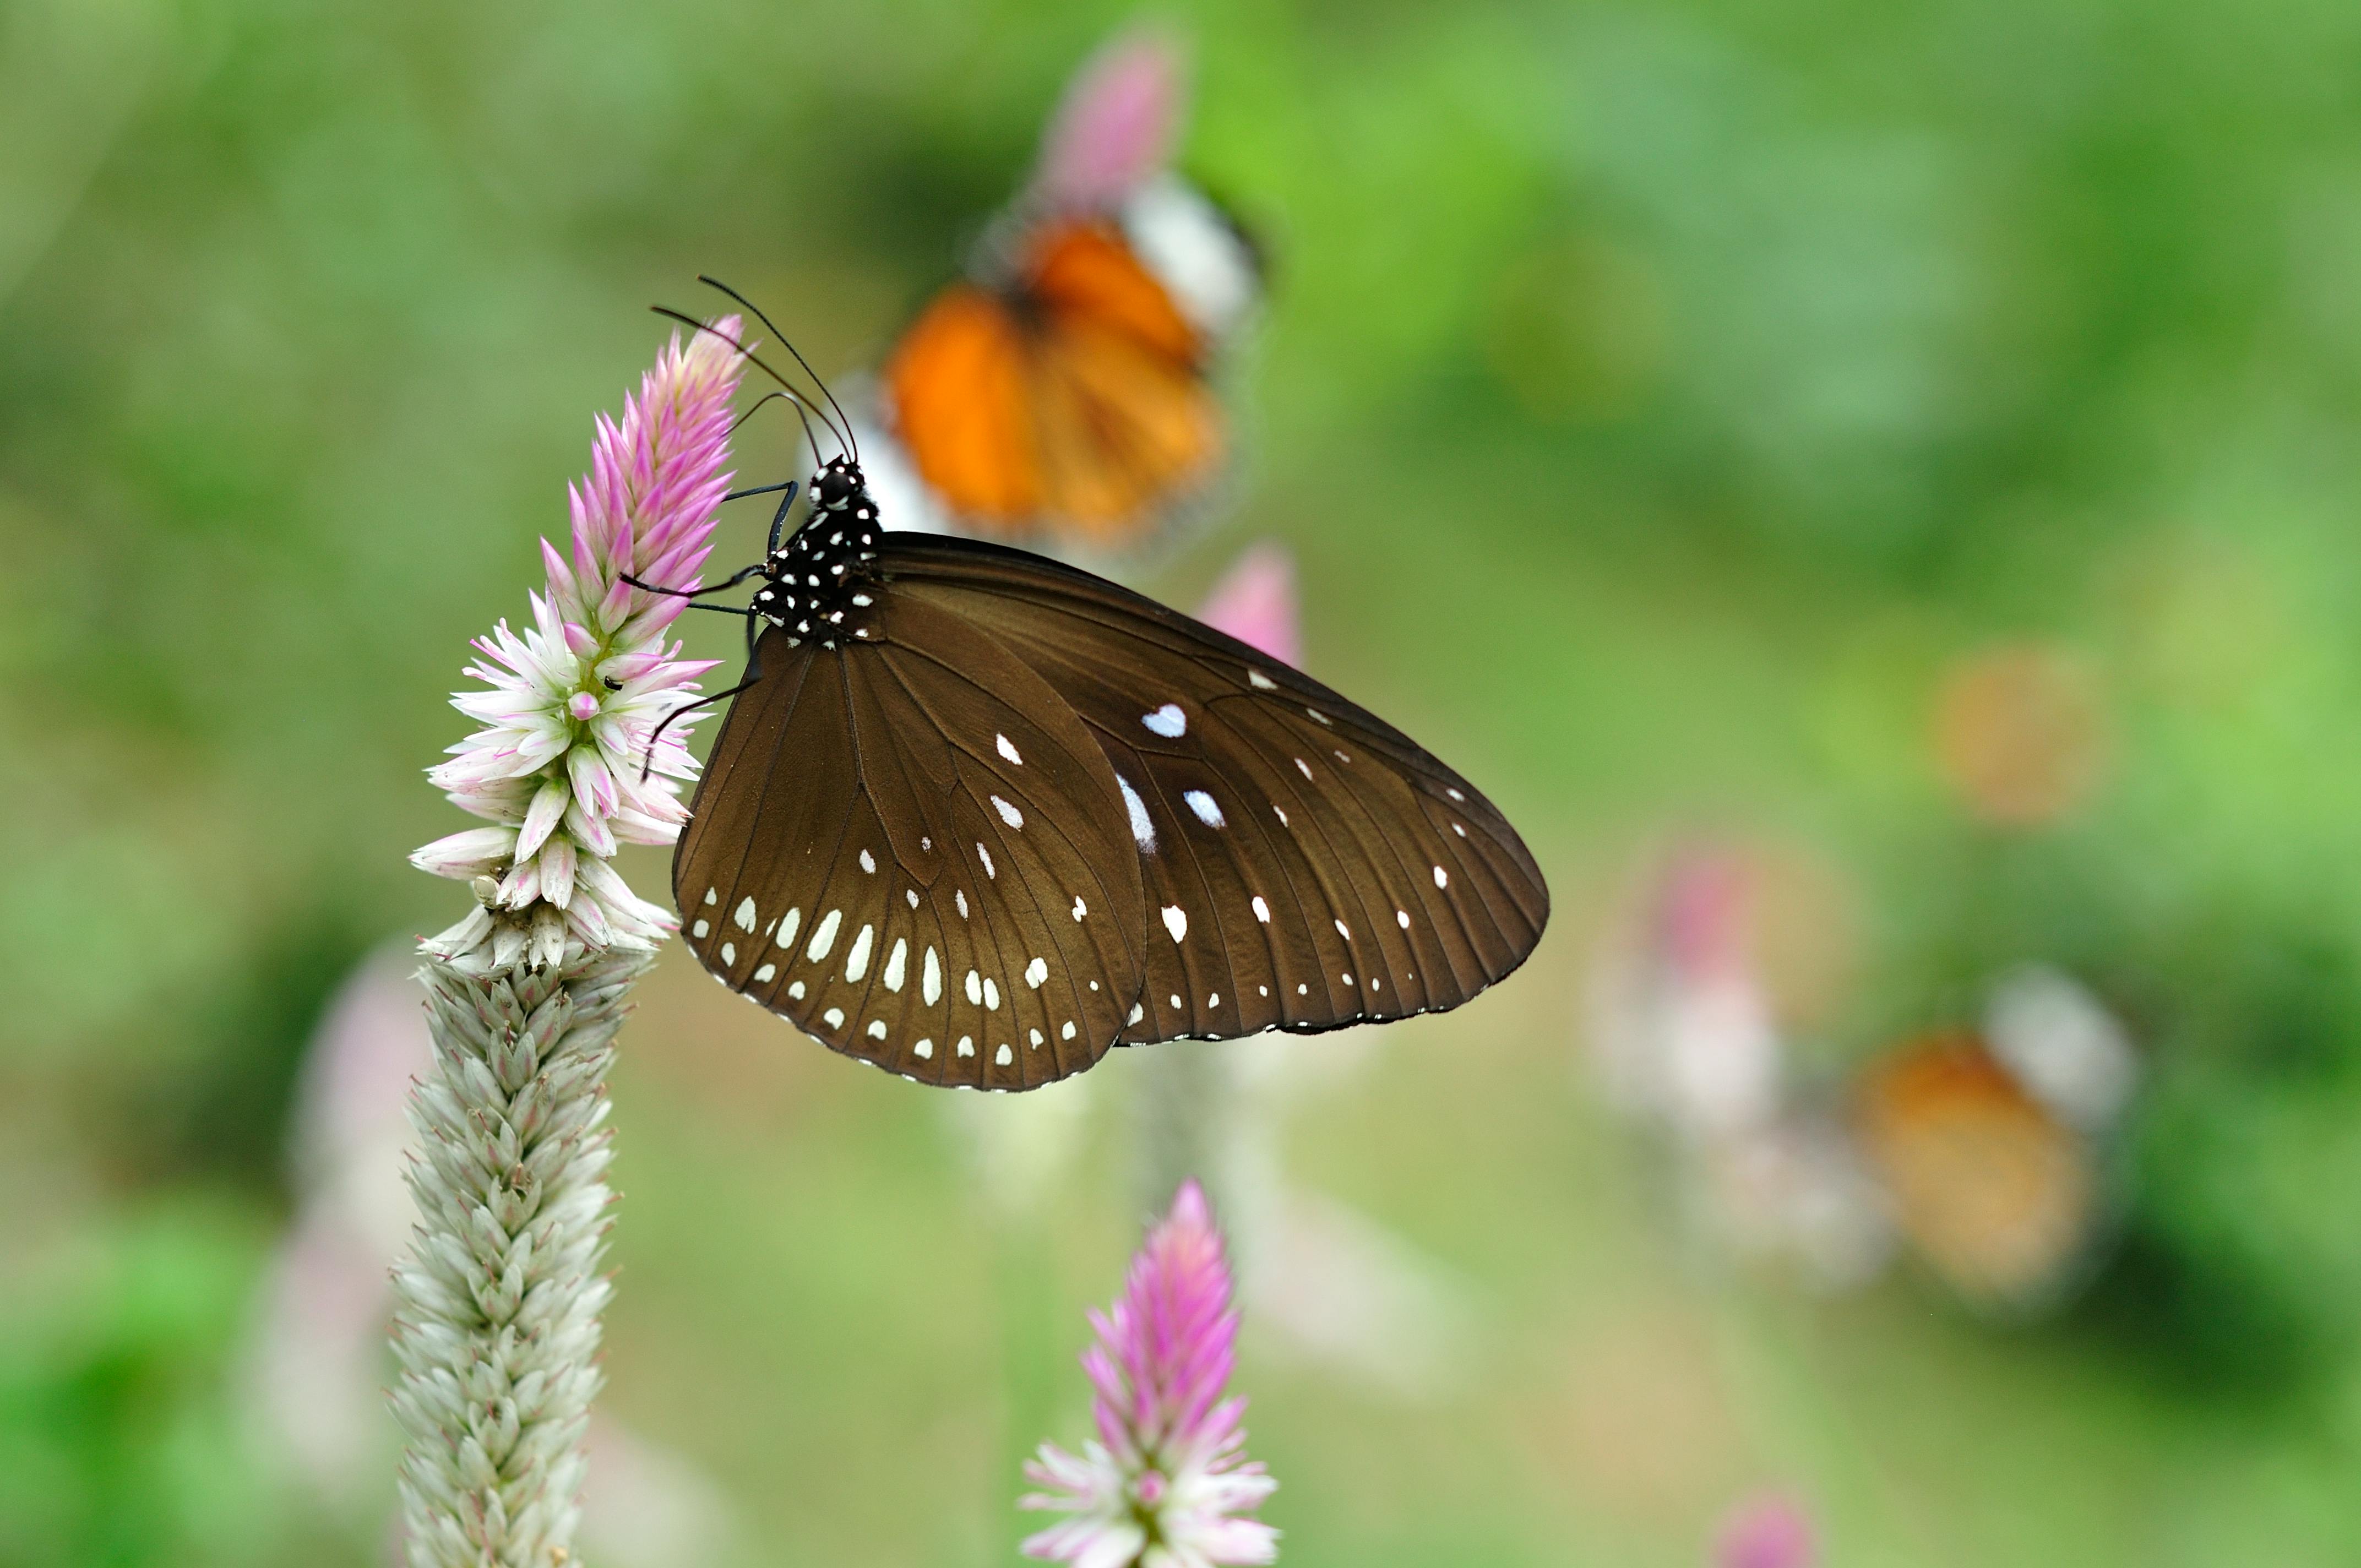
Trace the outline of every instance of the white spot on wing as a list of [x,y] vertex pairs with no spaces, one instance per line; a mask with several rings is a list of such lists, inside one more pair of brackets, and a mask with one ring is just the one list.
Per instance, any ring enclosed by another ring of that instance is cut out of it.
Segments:
[[1126,806],[1131,828],[1138,847],[1145,851],[1153,851],[1156,848],[1155,828],[1140,796],[1127,779],[1118,773],[1117,781]]
[[962,1058],[972,1057],[975,1054],[972,1036],[962,1036],[957,1043],[956,1050],[958,1055]]
[[714,887],[709,886],[702,902],[708,906],[718,904],[718,890]]
[[873,1039],[883,1040],[887,1035],[887,1025],[882,1020],[872,1020],[867,1028],[867,1034]]
[[1251,902],[1253,911],[1259,923],[1269,924],[1270,913],[1268,904],[1261,895],[1255,895]]
[[[999,795],[992,795],[990,800],[1001,817],[1012,829],[1022,829],[1024,820],[1021,810]],[[989,858],[987,854],[986,862],[989,868]]]
[[788,990],[788,995],[793,1000],[803,1000],[807,993],[805,983],[799,980],[790,983]]
[[[996,869],[987,848],[980,840],[975,847],[989,878],[996,879]],[[962,896],[962,916],[965,914]]]
[[1048,975],[1048,967],[1044,959],[1037,956],[1031,959],[1025,971],[1025,978],[1029,987],[1038,989],[1044,982]]
[[1037,1048],[1043,1043],[1044,1037],[1040,1030],[1037,1028],[1028,1029],[1029,1044],[1032,1047]]
[[1143,725],[1154,733],[1166,738],[1177,738],[1185,733],[1187,723],[1186,716],[1177,704],[1168,703],[1141,718]]
[[1247,675],[1250,685],[1257,690],[1277,690],[1277,684],[1260,671],[1249,668],[1247,672]]
[[1406,910],[1397,909],[1398,926],[1406,931],[1411,926],[1411,918]]
[[1465,802],[1465,797],[1461,791],[1454,787],[1446,787],[1445,794],[1455,802]]
[[997,1049],[994,1058],[995,1064],[1004,1067],[1010,1065],[1013,1059],[1012,1050],[1009,1045],[1004,1043]]
[[1347,942],[1351,940],[1350,931],[1345,923],[1338,919],[1334,921],[1334,927],[1340,937]]
[[1447,872],[1438,864],[1433,867],[1433,879],[1438,889],[1447,888],[1448,883]]
[[725,942],[721,946],[720,954],[722,961],[725,965],[734,965],[736,956],[734,943]]
[[1218,804],[1209,793],[1202,790],[1192,789],[1184,792],[1183,799],[1197,817],[1208,827],[1218,828],[1225,827],[1225,820]]
[[889,992],[899,992],[904,983],[907,946],[906,938],[897,938],[884,968],[882,978]]
[[1294,759],[1295,764],[1305,778],[1310,781],[1313,776],[1306,762],[1300,757]]
[[955,901],[958,912],[962,919],[969,918],[969,911],[963,890],[955,890]]
[[848,955],[844,978],[848,981],[858,981],[865,975],[869,959],[873,934],[873,927],[865,923],[858,932]]
[[800,927],[800,908],[791,908],[780,922],[775,938],[776,944],[783,948],[792,948]]
[[983,990],[981,977],[977,970],[972,968],[967,974],[964,984],[966,998],[972,1005],[980,1005],[983,998]]
[[1282,827],[1289,826],[1289,819],[1283,808],[1274,804],[1273,810]]
[[1064,1023],[1060,1031],[1060,1038],[1067,1040],[1074,1039],[1077,1031],[1075,1023],[1070,1020]]
[[1011,763],[1016,765],[1022,765],[1023,760],[1016,748],[1005,734],[995,734],[995,740],[997,751]]
[[831,1028],[840,1027],[844,1021],[845,1015],[841,1009],[831,1007],[823,1014],[824,1022]]
[[989,1011],[997,1011],[1000,1005],[1000,996],[995,981],[990,978],[985,978],[983,982],[985,1005]]
[[941,973],[936,948],[929,946],[925,954],[922,982],[922,992],[925,1002],[930,1006],[939,1002],[941,994]]
[[702,939],[708,935],[710,930],[709,923],[702,918],[694,923],[692,929],[692,936],[697,938]]
[[1072,917],[1078,923],[1083,919],[1087,913],[1087,908],[1083,900],[1078,895],[1075,899],[1072,909]]
[[1307,714],[1316,721],[1324,726],[1331,726],[1332,721],[1325,715],[1315,708],[1307,707],[1305,710]]
[[915,909],[919,905],[919,896],[916,889],[906,889],[906,901],[910,908]]
[[775,977],[776,968],[774,964],[766,962],[757,969],[752,978],[757,983],[767,983]]
[[1178,905],[1163,906],[1162,913],[1163,921],[1176,945],[1184,938],[1188,928],[1188,919],[1185,911]]
[[876,869],[874,858],[869,850],[864,849],[860,851],[859,860],[864,872],[873,874]]
[[1129,1016],[1128,1023],[1136,1025],[1144,1017],[1144,1008],[1141,1004],[1136,1003]]
[[757,918],[757,910],[754,899],[749,896],[741,900],[735,913],[735,922],[743,930],[751,932],[754,929]]
[[830,909],[821,918],[806,950],[807,959],[816,962],[825,959],[831,948],[841,920],[841,909]]
[[933,1043],[930,1036],[917,1041],[913,1047],[913,1054],[920,1059],[930,1059],[933,1053]]

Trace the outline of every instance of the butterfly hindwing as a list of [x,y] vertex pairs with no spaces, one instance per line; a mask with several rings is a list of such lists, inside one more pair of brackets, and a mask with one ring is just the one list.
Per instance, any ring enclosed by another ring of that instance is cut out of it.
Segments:
[[1111,763],[1145,890],[1146,985],[1124,1042],[1244,1035],[1272,1027],[1309,1031],[1455,1006],[1512,970],[1532,949],[1547,917],[1547,890],[1521,839],[1479,792],[1399,732],[1316,682],[1213,630],[1090,575],[1007,550],[968,542],[890,535],[882,561],[897,598],[930,601],[965,619],[1036,670],[1079,717]]
[[973,648],[927,606],[887,611],[878,643],[829,650],[771,630],[760,645],[761,681],[737,699],[711,756],[675,860],[675,885],[691,946],[716,976],[837,1049],[925,1082],[1014,1089],[1031,1088],[1090,1066],[1115,1038],[1139,984],[1137,870],[1126,844],[1112,838],[1115,788],[1102,752],[1028,669],[988,647]]

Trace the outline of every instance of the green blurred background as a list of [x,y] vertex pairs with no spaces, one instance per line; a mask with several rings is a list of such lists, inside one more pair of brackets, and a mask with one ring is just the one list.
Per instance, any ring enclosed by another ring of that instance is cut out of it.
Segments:
[[[1422,5],[1313,1],[1176,10],[1200,60],[1187,165],[1263,232],[1279,263],[1243,400],[1249,463],[1235,512],[1141,579],[1188,604],[1248,538],[1279,537],[1299,558],[1310,665],[1461,765],[1523,826],[1556,891],[1555,924],[1526,972],[1461,1014],[1414,1021],[1289,1122],[1289,1168],[1447,1266],[1482,1309],[1464,1379],[1413,1399],[1283,1353],[1248,1321],[1242,1378],[1291,1564],[1691,1564],[1734,1498],[1770,1486],[1803,1499],[1837,1564],[2329,1564],[2361,1561],[2361,10],[2342,0],[1778,0]],[[469,635],[520,609],[598,410],[616,410],[703,269],[766,301],[824,370],[867,364],[1021,176],[1060,82],[1127,12],[1018,4],[242,5],[218,0],[0,0],[0,1562],[47,1566],[381,1562],[383,1490],[332,1508],[288,1479],[240,1393],[261,1283],[293,1208],[284,1154],[296,1066],[328,996],[373,946],[455,919],[465,894],[407,868],[409,848],[465,825],[419,775],[465,723],[445,706]],[[1139,1215],[1119,1055],[1050,1193],[1016,1216],[981,1201],[967,1142],[933,1097],[843,1063],[717,994],[675,950],[649,986],[615,1082],[621,1208],[605,1409],[708,1475],[739,1524],[715,1563],[1010,1562],[1016,1454],[1082,1432],[1081,1307],[1112,1293]],[[1917,1269],[1831,1298],[1698,1259],[1581,1067],[1588,955],[1654,845],[1702,829],[1808,868],[1782,1017],[1809,1069],[1834,1079],[1908,1031],[1963,1021],[1995,970],[2036,959],[2074,971],[2127,1021],[2147,1070],[2117,1151],[2129,1207],[2109,1257],[2077,1301],[2031,1322],[1971,1314]],[[2084,673],[2103,753],[2081,799],[2031,828],[1982,821],[1946,779],[1931,727],[1960,660],[2028,640]],[[785,477],[784,429],[750,425],[740,471]],[[724,558],[757,548],[752,513],[726,521]]]

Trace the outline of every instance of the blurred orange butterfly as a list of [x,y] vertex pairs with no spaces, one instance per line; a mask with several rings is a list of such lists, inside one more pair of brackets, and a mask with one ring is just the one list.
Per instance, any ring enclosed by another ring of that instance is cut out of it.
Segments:
[[945,527],[988,537],[1115,550],[1141,543],[1180,505],[1202,494],[1224,470],[1231,444],[1226,411],[1209,377],[1261,292],[1259,259],[1241,230],[1206,197],[1168,171],[1168,152],[1182,94],[1179,55],[1167,42],[1143,36],[1118,41],[1080,72],[1045,137],[1039,165],[1024,195],[989,228],[963,278],[939,292],[905,332],[884,365],[879,409],[897,448],[870,474],[892,525]]
[[1888,1190],[1897,1224],[1928,1265],[1970,1304],[1987,1310],[2021,1311],[2049,1304],[2072,1283],[2091,1258],[2103,1224],[2103,1200],[2095,1148],[2087,1135],[2044,1102],[1973,1030],[1956,1030],[1919,1037],[1870,1070],[1861,1084],[1857,1104],[1862,1145]]

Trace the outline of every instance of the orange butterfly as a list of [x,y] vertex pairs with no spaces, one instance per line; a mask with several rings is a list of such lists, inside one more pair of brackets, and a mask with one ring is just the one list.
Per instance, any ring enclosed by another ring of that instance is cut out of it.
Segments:
[[1045,137],[1040,163],[1027,192],[988,231],[963,279],[942,290],[906,331],[884,365],[880,411],[899,450],[871,472],[886,516],[896,526],[939,525],[994,538],[1062,541],[1103,550],[1139,543],[1178,505],[1202,493],[1223,470],[1231,447],[1226,414],[1208,376],[1260,292],[1259,261],[1240,231],[1210,200],[1169,172],[1166,159],[1181,96],[1180,61],[1170,46],[1145,37],[1119,41],[1081,71]]
[[2089,1137],[2036,1097],[1976,1032],[1957,1029],[1921,1037],[1871,1069],[1861,1085],[1858,1111],[1862,1143],[1889,1191],[1897,1223],[1926,1261],[1970,1303],[1988,1310],[2022,1311],[2053,1300],[2089,1259],[2102,1224],[2104,1202],[2095,1149]]

